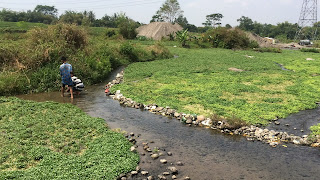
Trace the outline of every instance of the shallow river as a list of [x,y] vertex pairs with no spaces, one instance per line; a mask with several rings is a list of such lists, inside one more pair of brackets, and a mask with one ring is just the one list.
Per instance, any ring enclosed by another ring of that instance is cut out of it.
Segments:
[[[72,101],[67,97],[62,98],[58,92],[17,96],[20,98],[39,101],[55,101],[65,103],[72,103],[82,109],[91,116],[103,118],[111,128],[120,128],[128,132],[133,132],[140,135],[137,142],[154,141],[150,146],[158,147],[165,152],[171,151],[174,155],[166,158],[170,164],[179,161],[183,162],[184,166],[176,166],[179,171],[178,178],[189,176],[192,180],[255,179],[288,179],[292,180],[313,179],[319,179],[320,175],[320,149],[289,144],[285,147],[281,145],[275,148],[260,142],[255,142],[247,141],[244,137],[236,136],[224,135],[213,130],[197,127],[187,127],[176,120],[153,114],[149,112],[120,106],[118,102],[104,95],[104,84],[86,87],[86,91]],[[140,165],[142,168],[147,170],[153,175],[161,174],[165,165],[152,163],[142,157]],[[319,110],[314,110],[315,118],[319,120],[320,116]],[[114,72],[107,81],[111,80],[117,72]],[[296,119],[293,114],[290,118]],[[290,127],[295,126],[292,123]]]

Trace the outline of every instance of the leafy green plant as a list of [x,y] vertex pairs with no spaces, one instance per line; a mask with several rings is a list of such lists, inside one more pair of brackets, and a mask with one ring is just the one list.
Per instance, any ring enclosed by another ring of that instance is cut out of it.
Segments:
[[122,173],[126,173],[134,169],[137,165],[139,161],[139,155],[130,151],[132,144],[127,141],[123,135],[115,132],[107,128],[104,120],[99,118],[93,118],[87,115],[78,108],[70,104],[62,104],[51,102],[39,103],[11,98],[0,97],[0,133],[0,179],[42,179],[46,178],[53,179],[80,179],[84,178],[95,179],[114,179]]
[[186,43],[188,38],[188,29],[187,29],[180,31],[176,32],[176,37],[180,43],[181,43],[182,47],[186,47]]

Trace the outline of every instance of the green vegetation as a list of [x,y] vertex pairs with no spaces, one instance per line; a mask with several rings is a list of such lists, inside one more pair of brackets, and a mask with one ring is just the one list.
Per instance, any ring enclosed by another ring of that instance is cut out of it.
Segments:
[[316,135],[320,136],[320,124],[313,126],[309,129],[312,131],[312,135]]
[[[29,92],[31,91],[36,92],[55,90],[59,88],[60,84],[59,65],[61,64],[60,57],[67,56],[68,60],[72,65],[76,75],[82,79],[88,85],[94,83],[100,82],[107,77],[111,70],[121,65],[125,65],[131,62],[144,61],[171,57],[171,55],[165,47],[159,43],[154,43],[148,47],[132,42],[127,41],[113,29],[101,28],[88,28],[65,24],[59,24],[46,27],[39,27],[28,30],[24,33],[22,38],[13,38],[0,41],[0,95],[5,95]],[[0,39],[6,35],[0,34]],[[115,34],[110,37],[110,32]],[[26,23],[31,27],[31,23]],[[15,28],[13,24],[11,28]]]
[[320,53],[320,50],[316,48],[302,48],[301,51],[304,52],[309,52],[316,53]]
[[[236,51],[220,49],[192,49],[172,48],[171,51],[180,57],[173,59],[135,63],[128,66],[125,71],[125,83],[112,87],[112,91],[120,89],[124,96],[145,104],[149,104],[156,103],[161,106],[169,106],[181,112],[208,115],[218,115],[226,118],[241,119],[250,124],[260,124],[264,125],[268,124],[269,120],[285,117],[300,110],[316,108],[316,103],[320,98],[320,61],[306,61],[306,58],[318,59],[317,55],[295,51],[286,50],[281,53],[263,53],[251,51]],[[245,71],[239,72],[231,71],[229,68],[236,68]],[[278,64],[281,64],[290,71],[282,70]]]
[[79,109],[70,104],[62,104],[51,102],[38,103],[30,101],[26,101],[15,98],[8,98],[0,97],[0,104],[0,179],[105,179],[114,179],[122,173],[126,173],[134,169],[139,161],[139,155],[130,151],[131,144],[121,134],[114,132],[107,128],[104,119],[90,117]]

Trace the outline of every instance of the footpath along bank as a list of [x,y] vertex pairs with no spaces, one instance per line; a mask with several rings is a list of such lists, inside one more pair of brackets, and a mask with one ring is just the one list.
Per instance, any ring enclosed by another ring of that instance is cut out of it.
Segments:
[[[261,141],[267,143],[271,146],[275,147],[282,143],[292,143],[298,145],[303,145],[315,147],[320,147],[320,138],[318,134],[315,138],[311,138],[308,135],[298,136],[285,132],[281,132],[267,129],[267,128],[260,127],[253,125],[247,126],[231,125],[227,120],[219,118],[218,120],[203,116],[204,115],[186,114],[181,112],[177,112],[176,110],[169,107],[160,107],[156,104],[150,104],[148,105],[136,102],[129,98],[127,98],[121,94],[120,90],[117,90],[114,94],[110,95],[113,99],[120,101],[118,102],[125,106],[134,108],[139,109],[143,109],[149,111],[153,113],[158,114],[169,117],[173,117],[181,122],[186,124],[190,126],[201,126],[212,129],[222,131],[220,132],[232,135],[239,135],[244,136],[250,141]],[[107,89],[111,88],[113,85],[122,83],[123,81],[124,71],[118,73],[115,80],[109,82],[106,86]]]

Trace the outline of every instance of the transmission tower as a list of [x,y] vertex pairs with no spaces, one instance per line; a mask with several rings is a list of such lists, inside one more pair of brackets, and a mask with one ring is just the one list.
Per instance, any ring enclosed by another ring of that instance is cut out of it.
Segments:
[[[298,29],[297,29],[295,38],[296,40],[307,39],[314,40],[316,39],[317,29],[319,28],[314,26],[317,21],[317,0],[303,0],[302,8],[301,11],[298,24]],[[311,27],[311,31],[307,32],[306,33],[305,27]]]

